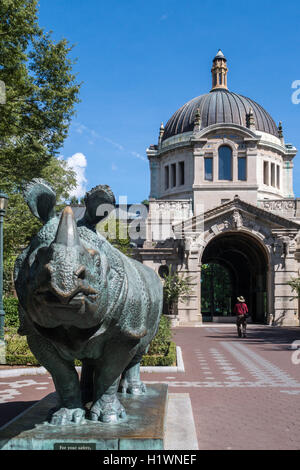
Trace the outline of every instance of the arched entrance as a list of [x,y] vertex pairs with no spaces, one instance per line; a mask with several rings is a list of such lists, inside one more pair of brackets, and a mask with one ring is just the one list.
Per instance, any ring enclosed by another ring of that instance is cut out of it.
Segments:
[[[208,315],[217,316],[222,316],[227,315],[232,312],[237,296],[244,296],[246,300],[252,318],[255,323],[264,323],[268,309],[267,302],[267,284],[268,262],[266,251],[260,242],[252,236],[240,231],[228,232],[217,236],[210,241],[203,252],[201,264],[206,267],[202,270],[201,285],[201,304],[208,312],[203,311],[203,321]],[[211,280],[204,274],[205,269],[218,270],[218,276],[211,276]],[[228,305],[227,309],[215,309],[208,297],[212,298],[212,289],[214,293],[214,305]],[[217,282],[223,282],[225,287],[218,286]],[[223,270],[224,274],[224,281],[220,275]],[[207,286],[206,282],[211,282],[210,288]],[[229,281],[225,282],[225,272],[227,277]]]

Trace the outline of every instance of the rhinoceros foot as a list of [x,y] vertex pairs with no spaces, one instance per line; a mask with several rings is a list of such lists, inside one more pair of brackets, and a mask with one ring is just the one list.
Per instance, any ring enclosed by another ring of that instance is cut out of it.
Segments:
[[132,383],[125,381],[124,380],[120,386],[119,391],[124,394],[129,393],[127,394],[138,395],[142,395],[146,393],[147,389],[146,390],[146,385],[142,382],[136,383]]
[[85,410],[80,408],[68,409],[70,408],[61,408],[59,409],[53,413],[50,419],[50,424],[54,425],[58,425],[77,424],[81,424],[85,422]]
[[112,397],[111,395],[107,400],[107,397],[103,396],[95,402],[91,408],[90,413],[90,419],[93,421],[100,421],[104,423],[116,423],[126,418],[126,413],[124,408],[121,404],[116,396]]

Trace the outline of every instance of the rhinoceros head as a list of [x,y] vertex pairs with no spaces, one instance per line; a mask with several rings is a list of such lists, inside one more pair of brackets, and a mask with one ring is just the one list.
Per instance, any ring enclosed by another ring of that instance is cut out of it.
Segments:
[[[26,198],[31,210],[43,220],[44,225],[38,234],[18,260],[16,266],[16,287],[21,305],[37,328],[54,328],[60,326],[74,326],[81,329],[98,328],[103,321],[104,314],[109,316],[110,307],[119,293],[122,286],[122,269],[116,269],[116,264],[110,262],[115,256],[114,251],[105,239],[96,233],[91,226],[91,209],[88,217],[88,221],[84,218],[77,224],[70,206],[66,207],[59,217],[55,216],[53,208],[49,202],[52,189],[39,179],[27,192]],[[48,210],[42,202],[42,193],[48,202]],[[43,211],[39,210],[38,206],[42,207]],[[40,191],[36,190],[39,184]]]

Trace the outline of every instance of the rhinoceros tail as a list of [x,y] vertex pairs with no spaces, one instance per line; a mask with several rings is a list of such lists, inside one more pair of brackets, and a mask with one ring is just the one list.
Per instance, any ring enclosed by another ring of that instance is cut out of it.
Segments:
[[44,224],[53,217],[55,216],[56,194],[54,190],[48,182],[40,178],[35,178],[30,182],[23,186],[23,192],[24,198],[34,216],[40,219]]

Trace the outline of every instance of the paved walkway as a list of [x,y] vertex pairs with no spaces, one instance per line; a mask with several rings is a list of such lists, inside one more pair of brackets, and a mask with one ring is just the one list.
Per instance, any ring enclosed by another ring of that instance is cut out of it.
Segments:
[[[160,373],[143,373],[143,379],[146,384],[161,382],[168,383],[170,393],[189,394],[191,400],[198,441],[199,449],[300,449],[300,364],[296,364],[300,358],[300,352],[290,349],[294,341],[300,341],[300,328],[278,328],[249,325],[247,339],[238,339],[234,325],[209,325],[198,328],[174,328],[174,340],[182,349],[185,372],[164,374]],[[0,426],[38,400],[55,389],[49,374],[41,375],[0,378]]]

